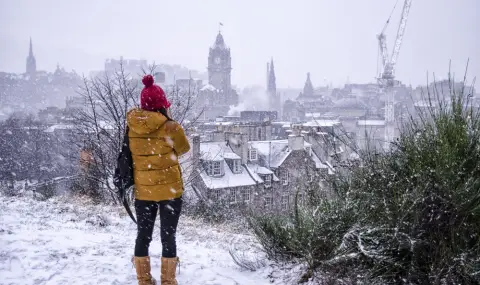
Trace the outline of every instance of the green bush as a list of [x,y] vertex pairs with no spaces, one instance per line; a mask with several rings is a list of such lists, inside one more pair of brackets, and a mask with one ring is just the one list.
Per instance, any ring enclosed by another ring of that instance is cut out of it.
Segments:
[[294,213],[287,215],[252,215],[248,220],[249,224],[253,230],[269,257],[276,260],[286,260],[294,258],[303,258],[313,268],[317,266],[318,261],[333,257],[334,250],[341,241],[341,236],[349,227],[353,220],[343,205],[337,201],[323,201],[313,207],[309,207],[301,206],[296,202]]
[[302,258],[314,269],[341,277],[352,276],[360,284],[480,284],[480,113],[472,104],[470,96],[466,90],[460,93],[450,90],[450,98],[443,102],[440,90],[428,90],[429,98],[439,99],[439,104],[432,103],[426,112],[404,124],[400,136],[389,152],[371,150],[361,154],[361,167],[351,169],[334,178],[331,184],[340,201],[326,202],[311,206],[300,206],[294,215],[257,218],[250,219],[253,229],[268,254],[272,257],[283,259]]

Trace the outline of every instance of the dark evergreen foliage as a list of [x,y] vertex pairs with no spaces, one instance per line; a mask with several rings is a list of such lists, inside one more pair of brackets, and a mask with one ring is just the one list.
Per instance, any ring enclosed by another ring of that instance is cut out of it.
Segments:
[[311,269],[323,274],[363,284],[480,284],[480,112],[473,104],[468,88],[459,93],[452,88],[445,98],[441,90],[428,90],[427,94],[430,104],[428,110],[404,124],[401,134],[389,152],[371,150],[361,154],[361,167],[355,167],[337,176],[330,182],[339,199],[302,206],[297,205],[294,213],[287,216],[252,216],[250,222],[256,235],[271,258],[286,260],[299,258],[309,263]]

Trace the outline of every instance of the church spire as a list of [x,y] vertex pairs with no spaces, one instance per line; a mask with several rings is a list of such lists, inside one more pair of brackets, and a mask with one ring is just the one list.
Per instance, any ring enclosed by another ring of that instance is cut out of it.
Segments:
[[281,112],[281,104],[282,104],[279,97],[279,94],[277,94],[276,82],[276,78],[273,59],[272,57],[269,63],[267,63],[267,92],[269,103],[269,107],[270,111],[277,111],[277,113]]
[[30,76],[34,76],[36,73],[36,60],[33,53],[33,46],[31,37],[30,36],[29,50],[29,54],[26,61],[26,73],[30,75]]
[[267,86],[267,90],[270,95],[271,96],[276,94],[276,78],[275,74],[273,58],[272,57],[270,63],[268,66],[267,70],[268,76],[267,81],[268,79]]
[[30,36],[29,54],[29,56],[33,56],[33,48],[32,43],[32,39]]
[[314,95],[314,91],[312,83],[310,78],[310,74],[308,71],[307,76],[307,78],[304,86],[303,93],[304,96],[312,96]]

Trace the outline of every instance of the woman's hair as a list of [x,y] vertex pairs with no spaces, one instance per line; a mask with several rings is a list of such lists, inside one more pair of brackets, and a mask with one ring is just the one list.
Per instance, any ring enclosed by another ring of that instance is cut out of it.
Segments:
[[166,120],[173,121],[169,116],[166,108],[162,107],[156,110],[156,111],[160,113],[168,119]]

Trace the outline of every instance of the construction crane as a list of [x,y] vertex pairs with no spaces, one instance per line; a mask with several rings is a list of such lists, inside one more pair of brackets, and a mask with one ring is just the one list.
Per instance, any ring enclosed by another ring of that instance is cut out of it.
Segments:
[[399,0],[397,1],[381,33],[377,37],[379,44],[379,49],[381,53],[382,63],[382,71],[377,79],[380,87],[386,95],[385,108],[385,148],[388,149],[392,140],[394,139],[395,121],[394,114],[394,91],[392,88],[400,84],[395,78],[395,68],[399,54],[404,35],[407,22],[408,16],[412,2],[412,0],[405,0],[400,21],[397,32],[397,36],[394,45],[393,51],[390,58],[388,52],[385,32],[393,13],[394,12]]

